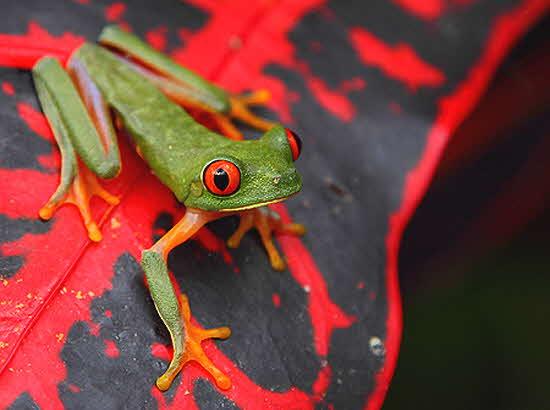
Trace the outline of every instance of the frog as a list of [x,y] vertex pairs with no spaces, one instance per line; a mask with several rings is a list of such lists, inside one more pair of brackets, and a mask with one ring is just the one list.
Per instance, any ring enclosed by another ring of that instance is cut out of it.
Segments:
[[[185,294],[178,294],[170,279],[167,263],[168,254],[177,246],[186,242],[206,224],[224,217],[236,215],[240,218],[237,228],[227,241],[228,248],[236,248],[249,230],[256,227],[273,269],[281,271],[287,267],[273,242],[273,233],[304,235],[305,229],[301,223],[284,223],[278,214],[266,205],[284,201],[302,189],[302,179],[295,165],[302,148],[300,137],[290,129],[255,115],[250,107],[266,103],[269,97],[268,91],[260,90],[238,95],[231,94],[152,47],[135,35],[116,26],[107,26],[102,30],[97,43],[85,42],[74,51],[64,65],[56,58],[45,56],[38,60],[31,71],[39,101],[61,154],[60,182],[55,191],[38,213],[41,218],[48,221],[62,205],[76,205],[91,242],[102,241],[102,233],[91,212],[90,199],[95,195],[115,207],[121,199],[104,189],[100,180],[118,177],[121,169],[121,158],[117,137],[121,134],[127,135],[139,155],[162,184],[168,188],[186,211],[179,221],[149,248],[142,251],[141,264],[156,311],[169,332],[173,351],[172,358],[165,371],[156,380],[156,386],[162,391],[168,390],[185,365],[192,361],[199,363],[220,389],[230,389],[232,380],[212,362],[203,350],[201,342],[211,338],[226,339],[232,334],[228,326],[206,329],[192,323],[189,301]],[[263,132],[258,139],[244,139],[234,122],[235,119]],[[211,116],[221,132],[205,127],[189,114],[193,109]]]

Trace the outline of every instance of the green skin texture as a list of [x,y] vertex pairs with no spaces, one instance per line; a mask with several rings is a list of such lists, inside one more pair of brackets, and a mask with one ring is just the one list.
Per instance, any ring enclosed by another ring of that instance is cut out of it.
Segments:
[[[232,213],[242,209],[254,208],[289,197],[301,189],[301,178],[295,168],[290,147],[283,127],[277,125],[257,140],[233,141],[209,130],[197,122],[178,105],[171,101],[151,83],[110,51],[94,44],[86,43],[73,53],[70,65],[89,82],[88,86],[105,104],[100,104],[99,112],[108,120],[98,126],[92,121],[73,80],[56,59],[45,57],[38,62],[32,70],[38,96],[62,154],[61,184],[54,196],[61,196],[70,185],[77,171],[77,154],[91,171],[103,178],[115,177],[120,170],[120,156],[115,132],[109,117],[109,108],[115,112],[152,171],[175,195],[177,199],[187,207],[201,210]],[[121,50],[127,50],[158,71],[167,71],[189,85],[188,89],[192,97],[220,111],[226,111],[228,102],[225,92],[192,72],[179,66],[132,35],[113,27],[107,27],[100,37]],[[185,345],[185,331],[178,298],[172,286],[163,254],[153,248],[143,251],[141,261],[157,311],[169,330],[174,348],[174,357],[170,366],[177,366]],[[211,194],[203,184],[202,175],[205,167],[213,161],[221,159],[231,161],[239,168],[241,175],[240,187],[234,194],[224,197]],[[107,144],[107,150],[101,141],[98,127],[103,127],[102,133]]]

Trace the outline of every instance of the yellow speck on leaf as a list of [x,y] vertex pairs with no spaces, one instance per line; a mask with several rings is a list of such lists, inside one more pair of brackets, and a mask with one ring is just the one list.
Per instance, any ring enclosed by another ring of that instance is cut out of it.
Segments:
[[76,296],[76,298],[80,300],[85,298],[85,295],[82,294],[82,291],[78,290],[80,291],[77,291]]
[[64,337],[64,333],[57,333],[55,336],[58,342],[62,342],[62,341]]
[[32,293],[28,293],[27,296],[28,299],[32,299],[33,296]]
[[19,303],[15,305],[15,308],[18,309],[22,309],[25,305],[23,303]]
[[1,349],[5,348],[9,346],[9,343],[0,341],[0,347]]
[[2,283],[4,286],[8,286],[9,282],[5,279],[4,280],[3,278]]
[[111,227],[112,229],[116,229],[120,227],[121,225],[120,221],[115,217],[114,217],[112,218],[111,219]]
[[88,291],[88,296],[93,297],[95,296],[95,293],[92,291]]

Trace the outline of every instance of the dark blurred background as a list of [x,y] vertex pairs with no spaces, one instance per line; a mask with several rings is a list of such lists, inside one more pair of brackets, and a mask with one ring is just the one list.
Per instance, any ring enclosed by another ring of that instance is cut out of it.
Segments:
[[434,181],[406,231],[400,253],[400,276],[403,301],[404,325],[401,352],[394,378],[383,409],[550,409],[550,390],[548,372],[550,365],[550,151],[550,22],[548,17],[540,22],[515,48],[501,68],[477,108],[457,131],[447,149]]

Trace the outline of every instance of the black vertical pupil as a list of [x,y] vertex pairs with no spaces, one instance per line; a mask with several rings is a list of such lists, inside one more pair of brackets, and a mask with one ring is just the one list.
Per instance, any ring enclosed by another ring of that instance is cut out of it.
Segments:
[[226,171],[222,168],[218,168],[214,173],[214,183],[216,186],[220,191],[224,191],[227,187],[229,184],[229,176]]
[[296,133],[291,131],[291,132],[295,139],[297,147],[298,147],[298,154],[300,154],[302,150],[302,141],[301,139]]

